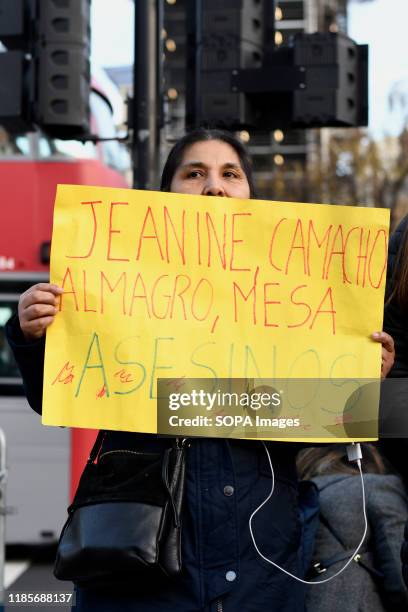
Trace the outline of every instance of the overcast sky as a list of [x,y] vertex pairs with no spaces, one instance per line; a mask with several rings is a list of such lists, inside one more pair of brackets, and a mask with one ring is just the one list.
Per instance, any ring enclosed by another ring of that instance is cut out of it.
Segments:
[[[367,43],[370,47],[370,128],[378,137],[397,131],[401,126],[401,112],[390,115],[388,108],[388,97],[393,84],[400,81],[405,82],[405,88],[408,94],[408,0],[374,0],[362,3],[351,0],[349,4],[349,35],[359,43]],[[95,65],[106,66],[129,65],[133,60],[133,0],[92,0],[92,60]]]
[[408,0],[375,0],[367,3],[349,2],[349,36],[359,43],[369,43],[370,80],[370,126],[377,136],[397,131],[401,126],[401,113],[390,114],[388,107],[388,97],[393,85],[398,82],[404,82],[408,92],[408,38],[407,34],[408,14]]

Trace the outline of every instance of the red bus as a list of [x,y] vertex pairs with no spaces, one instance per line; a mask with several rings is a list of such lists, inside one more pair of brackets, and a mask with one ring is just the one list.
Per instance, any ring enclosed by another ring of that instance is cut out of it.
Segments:
[[[0,426],[6,435],[8,474],[6,501],[9,511],[6,523],[6,544],[38,544],[56,541],[65,518],[66,510],[95,435],[95,431],[41,426],[41,418],[31,410],[25,398],[18,370],[4,337],[4,325],[16,308],[20,294],[33,284],[49,279],[49,256],[54,198],[57,183],[128,187],[129,157],[124,145],[114,140],[95,143],[51,139],[38,132],[13,137],[0,129],[0,180],[2,196],[0,238]],[[92,131],[98,136],[108,138],[114,136],[113,111],[108,99],[96,88],[91,95]]]

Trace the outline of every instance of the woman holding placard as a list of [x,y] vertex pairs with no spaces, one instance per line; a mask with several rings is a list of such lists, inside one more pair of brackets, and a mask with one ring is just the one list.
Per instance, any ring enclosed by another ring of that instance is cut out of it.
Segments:
[[[191,612],[196,611],[221,612],[278,610],[282,612],[298,612],[304,608],[304,586],[292,580],[259,557],[252,543],[247,522],[253,510],[265,500],[271,490],[271,473],[268,460],[261,442],[244,440],[196,439],[191,440],[188,449],[181,552],[183,561],[182,575],[174,578],[136,579],[126,589],[110,588],[103,590],[78,588],[76,610],[114,611],[113,610],[153,612],[165,611]],[[189,134],[179,141],[171,151],[163,171],[161,190],[189,194],[247,199],[255,196],[250,160],[242,144],[228,133],[216,130],[199,130]],[[303,568],[300,552],[301,529],[297,495],[297,480],[295,458],[299,446],[288,443],[267,443],[276,474],[275,492],[269,502],[254,518],[253,525],[264,554],[296,575],[302,576]],[[29,402],[37,412],[41,412],[42,368],[45,331],[54,319],[62,289],[50,284],[38,284],[20,297],[19,319],[9,323],[9,339],[22,372]],[[151,435],[111,431],[105,437],[102,453],[123,449],[157,452],[163,449],[163,440]],[[373,339],[383,344],[384,374],[389,370],[393,354],[392,339],[386,334],[378,333]]]

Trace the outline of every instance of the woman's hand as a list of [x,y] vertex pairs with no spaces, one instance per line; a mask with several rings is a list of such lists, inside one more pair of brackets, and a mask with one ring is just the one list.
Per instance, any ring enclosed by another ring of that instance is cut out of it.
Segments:
[[386,377],[394,364],[395,354],[394,341],[392,337],[387,333],[382,331],[383,332],[376,332],[371,335],[372,339],[377,342],[381,342],[382,346],[381,376],[382,380]]
[[39,339],[44,336],[47,328],[54,320],[56,314],[59,301],[59,296],[63,293],[63,289],[55,285],[48,283],[40,283],[31,287],[19,297],[18,313],[21,330],[27,342],[31,342]]

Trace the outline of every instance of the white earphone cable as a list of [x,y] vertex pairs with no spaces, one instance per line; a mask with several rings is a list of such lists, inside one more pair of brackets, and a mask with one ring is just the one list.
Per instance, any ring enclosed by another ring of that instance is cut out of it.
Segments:
[[304,584],[312,585],[315,584],[322,584],[328,582],[342,573],[350,564],[358,553],[366,537],[368,526],[366,511],[366,506],[364,482],[360,458],[355,459],[359,470],[362,488],[363,513],[365,525],[363,534],[357,547],[345,565],[334,574],[328,578],[320,580],[316,580],[310,581],[299,578],[262,554],[258,547],[253,533],[252,522],[253,518],[257,513],[269,500],[273,494],[275,486],[275,477],[270,454],[265,442],[262,442],[263,445],[267,454],[271,472],[271,477],[272,483],[270,492],[266,498],[252,513],[249,519],[249,528],[252,541],[256,551],[261,558],[275,567],[292,578]]

